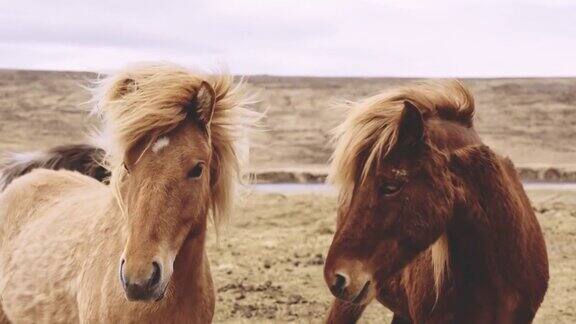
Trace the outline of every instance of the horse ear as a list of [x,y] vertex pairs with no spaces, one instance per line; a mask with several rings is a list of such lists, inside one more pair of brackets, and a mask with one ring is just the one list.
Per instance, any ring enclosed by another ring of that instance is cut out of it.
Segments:
[[404,107],[401,114],[400,125],[398,132],[398,139],[397,143],[401,146],[411,146],[417,143],[422,141],[424,136],[424,123],[422,115],[419,109],[413,104],[409,101],[404,101]]
[[216,96],[215,92],[212,86],[206,81],[202,81],[196,95],[196,101],[197,105],[196,107],[199,118],[206,126],[209,126],[212,120],[214,113],[215,108]]
[[131,93],[137,90],[138,86],[136,82],[133,78],[125,78],[116,82],[112,91],[112,97],[115,99],[119,99],[130,93]]

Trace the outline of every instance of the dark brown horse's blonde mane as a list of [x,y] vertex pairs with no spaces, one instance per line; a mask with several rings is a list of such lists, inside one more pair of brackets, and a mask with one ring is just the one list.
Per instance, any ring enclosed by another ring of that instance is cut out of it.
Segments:
[[[336,145],[335,150],[331,158],[331,169],[329,177],[329,181],[339,186],[341,190],[341,198],[345,200],[349,199],[359,174],[360,184],[364,181],[374,166],[375,162],[386,157],[396,143],[401,114],[404,106],[404,101],[409,101],[418,107],[422,113],[425,120],[434,117],[455,121],[472,128],[472,120],[474,113],[474,99],[469,90],[460,82],[456,80],[432,81],[416,83],[412,85],[398,88],[368,98],[360,102],[346,102],[342,107],[348,111],[346,120],[334,130],[333,140]],[[364,162],[359,159],[362,155],[366,157]]]
[[[474,102],[472,94],[462,83],[456,80],[444,80],[415,83],[411,85],[394,89],[371,97],[359,102],[347,102],[343,106],[348,112],[346,120],[334,130],[334,140],[336,147],[331,159],[331,168],[328,180],[339,187],[340,191],[339,199],[341,205],[346,205],[350,202],[357,181],[362,184],[373,169],[376,163],[386,157],[396,143],[404,101],[408,101],[415,105],[422,113],[424,120],[435,118],[453,121],[469,127],[473,126]],[[434,281],[438,292],[445,274],[449,256],[447,239],[444,235],[430,248],[434,274]]]
[[206,74],[194,72],[166,62],[134,66],[98,81],[93,91],[94,112],[103,118],[104,128],[94,137],[96,142],[106,150],[105,166],[111,171],[111,183],[120,206],[124,210],[122,199],[119,190],[126,174],[123,164],[127,152],[143,139],[149,139],[148,146],[158,137],[172,130],[185,120],[187,113],[186,106],[194,96],[202,81],[207,81],[214,90],[216,97],[215,108],[208,132],[209,139],[212,149],[212,171],[217,181],[212,187],[211,214],[216,227],[229,217],[232,209],[235,186],[241,179],[241,165],[247,157],[247,135],[259,115],[247,107],[254,102],[247,94],[241,82],[235,84],[232,76],[225,74]]

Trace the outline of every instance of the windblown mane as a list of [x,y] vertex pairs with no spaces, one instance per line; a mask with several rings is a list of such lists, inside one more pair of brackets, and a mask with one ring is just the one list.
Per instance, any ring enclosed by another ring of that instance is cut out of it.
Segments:
[[[337,144],[331,159],[331,166],[329,181],[339,186],[341,191],[341,198],[347,200],[352,192],[357,178],[362,183],[367,177],[375,162],[385,157],[395,145],[404,101],[409,101],[419,108],[425,120],[435,117],[442,119],[457,121],[471,128],[474,111],[474,100],[472,95],[469,91],[461,82],[454,80],[422,82],[409,86],[397,88],[371,97],[359,102],[346,102],[343,106],[348,112],[346,120],[334,130],[333,141]],[[365,155],[365,161],[359,158]]]
[[[419,82],[418,83],[379,94],[359,102],[346,102],[343,107],[348,110],[347,119],[335,129],[333,139],[336,145],[331,161],[331,168],[328,181],[338,186],[340,190],[340,204],[349,204],[356,184],[363,183],[373,169],[376,162],[384,159],[396,143],[404,101],[411,101],[421,112],[425,121],[432,118],[455,121],[467,127],[473,127],[474,99],[469,90],[460,82],[456,80]],[[443,279],[449,256],[447,250],[448,246],[446,237],[442,236],[431,248],[431,255],[434,272],[434,280],[438,292],[440,286]]]
[[156,63],[132,67],[98,81],[92,90],[94,107],[93,112],[103,118],[103,127],[94,137],[94,141],[106,150],[105,165],[111,172],[111,183],[120,206],[124,209],[119,189],[125,178],[124,159],[129,150],[143,140],[147,141],[147,149],[154,140],[178,126],[186,117],[187,112],[186,108],[202,81],[207,81],[215,91],[216,99],[214,111],[209,130],[210,141],[212,148],[212,172],[217,182],[212,185],[211,214],[216,227],[229,217],[232,209],[235,187],[242,179],[241,171],[242,163],[247,159],[248,149],[248,133],[259,115],[248,108],[254,101],[246,94],[242,82],[235,84],[232,76],[225,74],[207,74],[192,72],[181,67],[166,63]]

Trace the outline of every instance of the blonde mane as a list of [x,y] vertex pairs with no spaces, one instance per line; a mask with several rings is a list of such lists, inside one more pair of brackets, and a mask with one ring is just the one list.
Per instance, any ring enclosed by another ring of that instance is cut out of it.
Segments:
[[119,190],[126,177],[124,162],[127,152],[143,139],[149,139],[147,149],[159,137],[178,126],[186,117],[185,105],[190,101],[202,81],[207,81],[215,91],[216,99],[214,111],[209,130],[209,138],[212,148],[213,167],[218,180],[212,187],[211,208],[211,216],[216,227],[229,217],[232,210],[235,187],[242,179],[242,165],[248,158],[248,133],[260,115],[248,108],[254,101],[247,94],[241,82],[235,84],[232,76],[225,74],[208,74],[193,72],[170,63],[154,63],[133,66],[98,81],[92,91],[93,112],[103,119],[103,127],[93,137],[93,141],[106,151],[104,166],[112,172],[110,182],[122,212],[126,211]]
[[[335,144],[335,150],[331,158],[331,167],[328,181],[339,187],[340,191],[339,199],[342,206],[349,204],[356,185],[364,182],[377,162],[386,157],[396,143],[401,115],[406,100],[412,103],[421,111],[424,119],[437,118],[455,121],[471,128],[474,111],[474,99],[469,90],[460,82],[456,80],[439,81],[421,82],[409,86],[397,88],[390,91],[375,95],[360,102],[347,102],[342,107],[348,111],[347,119],[334,130],[333,140]],[[434,273],[434,282],[438,292],[445,274],[449,256],[446,237],[442,236],[430,249]]]

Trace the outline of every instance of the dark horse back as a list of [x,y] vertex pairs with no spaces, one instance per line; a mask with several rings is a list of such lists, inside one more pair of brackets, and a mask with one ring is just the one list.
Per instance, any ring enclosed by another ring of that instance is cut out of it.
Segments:
[[0,177],[0,191],[4,190],[14,179],[26,174],[35,169],[42,168],[55,170],[64,169],[79,172],[105,183],[111,174],[101,165],[105,154],[104,150],[96,146],[85,144],[72,144],[54,147],[48,150],[34,154],[13,154],[7,157],[2,165]]

